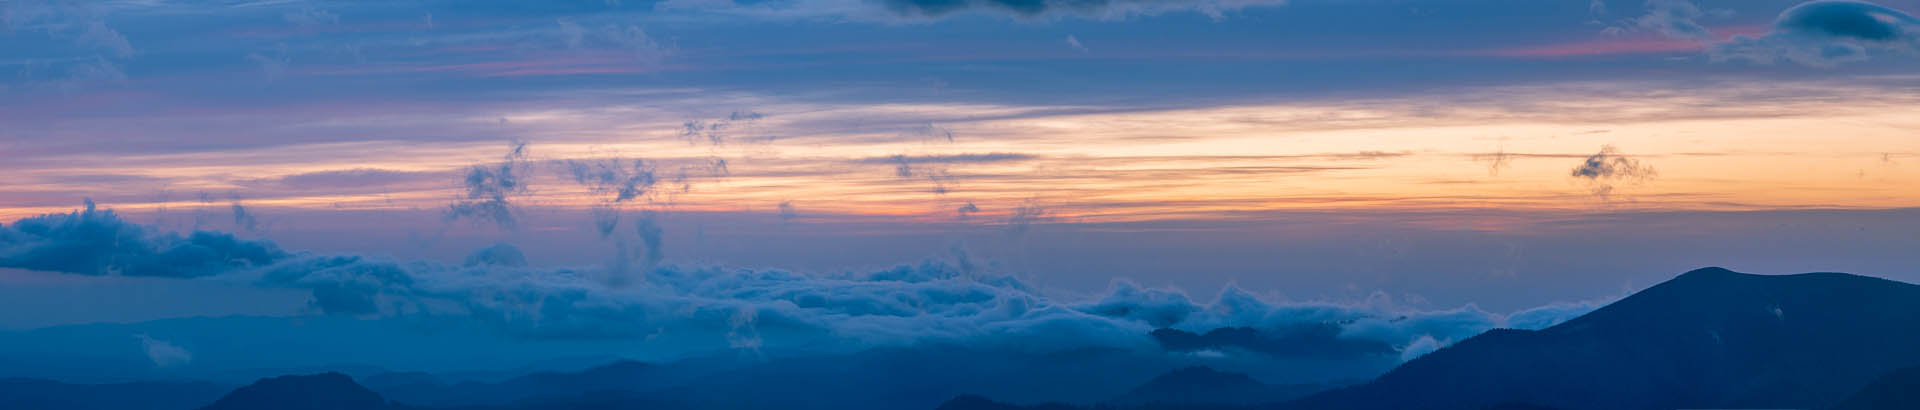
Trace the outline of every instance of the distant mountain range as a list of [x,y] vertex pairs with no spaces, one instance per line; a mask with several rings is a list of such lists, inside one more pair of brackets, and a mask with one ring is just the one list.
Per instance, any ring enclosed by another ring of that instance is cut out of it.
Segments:
[[1173,405],[1239,405],[1280,402],[1302,397],[1337,386],[1312,384],[1294,385],[1272,385],[1261,382],[1243,374],[1223,372],[1202,366],[1195,366],[1172,371],[1157,377],[1119,397],[1109,400],[1110,403],[1128,405],[1158,404]]
[[[1920,286],[1840,273],[1761,276],[1711,268],[1692,271],[1570,321],[1539,331],[1495,329],[1410,361],[1369,382],[1344,387],[1267,384],[1244,374],[1164,361],[1165,353],[1104,349],[1023,355],[953,346],[874,350],[847,355],[746,360],[717,358],[662,364],[619,361],[577,372],[537,372],[496,382],[448,382],[426,373],[388,373],[354,378],[337,373],[266,378],[221,396],[222,386],[200,383],[138,383],[82,385],[23,379],[0,380],[0,401],[9,409],[251,410],[414,409],[518,410],[657,409],[925,409],[956,410],[1204,409],[1337,410],[1341,409],[1538,410],[1717,408],[1920,409]],[[1153,334],[1170,352],[1229,349],[1264,351],[1293,346],[1340,354],[1380,354],[1380,346],[1339,343],[1326,328],[1306,327],[1275,333],[1232,328],[1201,333],[1163,331]],[[1049,401],[1074,404],[1014,405]]]
[[323,373],[312,375],[283,376],[264,379],[235,390],[199,410],[263,410],[267,409],[290,410],[402,410],[408,407],[390,402],[378,394],[358,384],[348,376],[340,373]]
[[14,378],[0,380],[0,408],[12,410],[190,410],[211,402],[230,391],[233,387],[201,382],[141,382],[98,384],[74,384],[43,380]]

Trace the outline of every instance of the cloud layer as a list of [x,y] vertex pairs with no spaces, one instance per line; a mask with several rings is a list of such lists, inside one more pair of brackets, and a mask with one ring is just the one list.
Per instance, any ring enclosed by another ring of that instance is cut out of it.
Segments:
[[202,231],[185,238],[122,221],[111,210],[88,210],[23,219],[0,230],[2,266],[94,275],[115,274],[209,278],[310,291],[309,305],[316,313],[365,317],[426,315],[465,317],[522,337],[541,339],[652,339],[668,333],[690,350],[716,347],[844,350],[937,343],[1047,351],[1087,347],[1158,348],[1151,332],[1162,328],[1201,333],[1220,328],[1247,328],[1287,336],[1309,328],[1317,343],[1357,343],[1399,351],[1425,338],[1447,344],[1497,326],[1545,327],[1584,312],[1587,308],[1534,310],[1510,317],[1471,307],[1434,311],[1405,308],[1381,294],[1362,303],[1275,303],[1230,286],[1207,304],[1174,290],[1145,288],[1120,280],[1102,295],[1088,299],[1049,297],[1014,278],[974,271],[975,261],[932,261],[871,272],[813,275],[783,271],[708,267],[653,266],[617,285],[605,280],[616,268],[529,268],[519,250],[503,243],[481,250],[460,266],[421,261],[404,262],[375,257],[279,251],[271,242],[234,240],[230,235]]
[[65,214],[52,214],[18,220],[10,225],[0,227],[0,267],[7,267],[92,275],[110,275],[169,277],[197,277],[224,273],[237,269],[270,265],[290,257],[271,242],[242,240],[229,233],[198,231],[184,237],[171,232],[161,232],[123,221],[111,210],[99,210],[89,201],[84,209]]

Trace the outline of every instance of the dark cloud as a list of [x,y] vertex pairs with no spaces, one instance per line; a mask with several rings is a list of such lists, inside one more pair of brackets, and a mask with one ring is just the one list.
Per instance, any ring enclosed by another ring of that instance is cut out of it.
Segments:
[[1640,161],[1626,156],[1612,145],[1602,146],[1601,151],[1588,157],[1570,171],[1570,176],[1588,184],[1594,195],[1605,198],[1611,194],[1616,184],[1621,182],[1636,183],[1656,176],[1656,171],[1650,166],[1644,164]]
[[956,208],[956,213],[959,219],[965,220],[970,218],[973,213],[981,212],[981,210],[974,202],[968,202]]
[[196,231],[184,237],[170,232],[162,233],[122,220],[111,210],[99,210],[88,200],[85,209],[65,214],[50,214],[18,220],[9,226],[0,226],[0,267],[6,267],[94,275],[115,274],[133,276],[188,277],[213,275],[239,268],[272,264],[289,256],[270,242],[242,240],[228,233]]
[[1865,60],[1876,50],[1910,53],[1920,51],[1920,20],[1905,12],[1866,2],[1850,1],[1813,1],[1783,11],[1768,33],[1758,36],[1738,36],[1710,47],[1710,54],[1715,61],[1740,60],[1763,63],[1785,60],[1807,65],[1823,67]]
[[591,192],[601,195],[612,195],[607,201],[615,203],[646,197],[658,180],[655,175],[655,170],[644,160],[634,159],[610,158],[602,160],[566,160],[564,164],[568,173],[574,181],[587,187]]
[[527,191],[525,180],[529,171],[525,142],[516,141],[511,144],[509,151],[499,163],[491,165],[478,165],[470,167],[462,180],[466,193],[450,205],[445,215],[449,221],[465,218],[478,218],[490,221],[507,230],[518,229],[510,199]]

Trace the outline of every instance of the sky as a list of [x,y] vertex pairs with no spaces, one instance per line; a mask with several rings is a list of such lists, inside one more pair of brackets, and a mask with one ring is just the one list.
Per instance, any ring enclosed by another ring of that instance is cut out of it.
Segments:
[[[1134,287],[1177,295],[1196,310],[1217,311],[1242,292],[1277,307],[1335,306],[1358,317],[1478,312],[1472,330],[1506,324],[1517,313],[1606,302],[1697,267],[1720,266],[1756,273],[1843,271],[1920,282],[1920,73],[1920,1],[1668,0],[856,0],[328,1],[12,0],[0,5],[0,238],[0,308],[25,314],[0,318],[0,330],[231,315],[385,320],[437,304],[474,318],[517,309],[471,300],[507,285],[459,278],[506,266],[522,292],[599,300],[596,320],[657,308],[735,324],[731,330],[679,341],[678,350],[757,348],[768,341],[738,334],[742,305],[788,274],[828,295],[865,295],[901,266],[938,279],[900,282],[1021,300],[1102,318],[1099,300],[1128,300]],[[993,333],[1030,313],[983,319],[964,295],[917,314],[966,319],[885,336],[823,323],[803,298],[771,297],[798,323],[832,330],[787,340],[855,340],[861,346],[954,337],[931,329]],[[1153,323],[1137,318],[1090,322],[1122,329],[1238,323],[1227,315]],[[1458,333],[1408,331],[1380,337],[1396,346],[1457,340]],[[661,329],[705,323],[641,319]],[[170,252],[186,243],[217,256]],[[34,231],[36,224],[94,229]]]

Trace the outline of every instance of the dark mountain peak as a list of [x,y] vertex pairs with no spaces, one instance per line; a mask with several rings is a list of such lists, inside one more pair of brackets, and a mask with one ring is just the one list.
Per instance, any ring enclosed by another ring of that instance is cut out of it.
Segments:
[[433,385],[439,385],[444,383],[438,376],[423,372],[385,372],[359,378],[357,381],[362,385],[377,391],[386,388],[397,386]]
[[1675,280],[1684,279],[1717,279],[1742,276],[1747,274],[1737,272],[1721,267],[1714,266],[1695,269],[1679,275]]
[[1700,284],[1707,285],[1720,284],[1724,285],[1741,284],[1791,282],[1810,283],[1905,284],[1875,277],[1836,272],[1818,272],[1780,275],[1742,273],[1719,267],[1707,267],[1689,271],[1657,286],[1675,284]]
[[1316,395],[1289,407],[1304,409],[1331,408],[1364,409],[1412,408],[1474,410],[1501,403],[1522,403],[1566,409],[1691,408],[1820,408],[1832,405],[1877,377],[1897,368],[1920,364],[1920,325],[1920,286],[1876,278],[1839,273],[1814,273],[1791,275],[1751,275],[1718,268],[1691,271],[1557,326],[1538,331],[1492,330],[1406,363],[1364,386]]
[[632,360],[617,360],[602,365],[587,369],[582,373],[589,374],[628,374],[638,372],[655,371],[659,366],[655,364],[651,363]]
[[577,387],[582,391],[593,391],[593,389],[622,389],[622,387],[633,387],[646,382],[647,378],[659,374],[660,364],[651,364],[634,360],[615,360],[577,372],[540,372],[526,376],[514,377],[504,382],[508,385],[547,385],[547,387]]
[[265,409],[288,410],[334,410],[389,409],[398,408],[376,393],[356,383],[347,375],[335,372],[328,372],[311,375],[292,375],[267,378],[233,391],[202,410],[246,410]]

